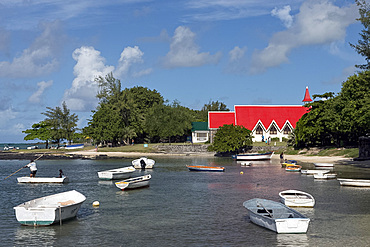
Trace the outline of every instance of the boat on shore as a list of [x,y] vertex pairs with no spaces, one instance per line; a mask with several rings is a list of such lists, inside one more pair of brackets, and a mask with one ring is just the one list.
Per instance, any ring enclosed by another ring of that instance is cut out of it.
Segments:
[[140,188],[149,186],[150,178],[151,180],[151,175],[149,174],[147,175],[141,176],[128,179],[118,182],[115,183],[116,187],[120,189],[120,190],[124,190]]
[[322,174],[327,173],[331,172],[329,171],[331,170],[301,170],[301,174],[307,175],[311,175],[324,173]]
[[318,174],[314,174],[314,178],[317,179],[335,179],[337,175],[336,173],[316,173]]
[[248,211],[249,216],[251,221],[256,224],[278,233],[306,233],[309,225],[310,219],[295,210],[288,207],[281,203],[269,200],[257,198],[255,198],[244,202],[243,205]]
[[290,164],[286,166],[285,170],[291,172],[299,172],[301,170],[302,166],[294,164]]
[[289,207],[314,207],[315,203],[315,201],[314,197],[310,194],[302,191],[294,190],[284,190],[286,191],[282,191],[279,193],[280,201],[284,204]]
[[124,179],[129,178],[134,171],[137,170],[132,166],[127,167],[119,168],[108,170],[98,172],[98,175],[99,179],[105,180]]
[[224,172],[225,170],[225,168],[224,167],[208,166],[188,166],[186,167],[190,170],[188,171],[199,171],[216,172]]
[[133,167],[137,169],[152,169],[154,167],[155,161],[146,157],[141,157],[141,158],[133,160],[132,163]]
[[274,152],[268,152],[264,153],[253,153],[237,154],[232,156],[233,159],[236,160],[271,160],[272,156],[273,156]]
[[314,163],[314,166],[317,167],[334,167],[334,164],[330,163]]
[[84,144],[72,144],[71,145],[67,145],[66,144],[65,149],[69,150],[72,149],[80,149],[84,148]]
[[353,179],[337,178],[337,179],[340,183],[341,186],[345,186],[362,187],[370,187],[370,180],[364,179]]
[[67,183],[69,182],[69,178],[64,176],[60,178],[58,177],[31,177],[27,176],[29,177],[18,177],[17,179],[18,183]]
[[64,192],[43,197],[31,200],[14,207],[15,212],[18,222],[23,225],[34,226],[44,226],[51,225],[55,223],[62,223],[62,221],[75,217],[80,208],[82,204],[86,199],[84,195],[75,190]]

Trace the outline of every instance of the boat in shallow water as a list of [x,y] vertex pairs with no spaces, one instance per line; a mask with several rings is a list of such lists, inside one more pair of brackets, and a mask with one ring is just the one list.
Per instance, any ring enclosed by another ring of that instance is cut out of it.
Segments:
[[313,196],[308,193],[302,191],[294,190],[284,190],[286,191],[282,191],[279,193],[280,201],[284,204],[289,207],[314,207],[315,203],[315,200]]
[[133,167],[137,169],[152,169],[154,167],[155,161],[146,157],[141,157],[141,158],[133,160],[132,163]]
[[208,166],[188,166],[186,167],[190,170],[188,171],[200,171],[217,172],[224,172],[225,170],[225,168],[224,167]]
[[328,173],[331,171],[329,170],[301,170],[301,174],[308,175],[312,175],[320,173]]
[[335,179],[337,175],[336,173],[316,173],[318,174],[314,174],[314,178],[317,179]]
[[122,190],[124,190],[140,188],[149,186],[150,178],[151,180],[151,175],[149,174],[147,175],[141,176],[128,179],[118,182],[115,183],[116,187]]
[[69,182],[69,178],[64,176],[60,178],[58,177],[18,177],[17,179],[18,183],[67,183]]
[[317,167],[326,167],[324,168],[329,167],[334,167],[334,164],[330,163],[314,163],[314,166]]
[[134,171],[136,170],[134,167],[131,166],[127,167],[119,168],[108,170],[98,172],[98,177],[101,179],[105,180],[124,179],[129,178]]
[[345,186],[362,187],[370,187],[370,180],[362,179],[351,179],[337,178],[337,179],[340,183],[341,186]]
[[51,195],[31,200],[14,207],[15,212],[17,220],[23,225],[36,226],[44,226],[51,225],[55,223],[62,223],[62,221],[75,217],[82,204],[86,199],[84,195],[79,192],[75,190],[65,192]]
[[288,207],[281,203],[269,200],[257,198],[255,198],[244,202],[243,205],[248,211],[249,216],[251,221],[256,224],[278,233],[306,233],[309,225],[310,219],[295,210]]
[[235,160],[267,160],[271,160],[272,156],[273,156],[274,152],[268,152],[264,153],[249,153],[233,155],[232,158]]

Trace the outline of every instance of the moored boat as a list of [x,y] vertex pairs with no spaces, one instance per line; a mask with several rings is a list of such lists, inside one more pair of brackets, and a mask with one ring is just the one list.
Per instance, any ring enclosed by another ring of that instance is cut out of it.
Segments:
[[151,180],[151,175],[149,174],[147,175],[141,176],[128,179],[118,182],[115,183],[116,187],[122,190],[125,190],[138,188],[145,187],[149,186],[150,178]]
[[290,164],[286,166],[285,170],[288,171],[292,172],[296,172],[300,171],[302,167],[299,165],[294,164]]
[[282,167],[286,167],[288,165],[293,164],[297,164],[297,161],[295,160],[285,160],[282,164],[281,162]]
[[328,173],[331,171],[329,170],[301,170],[301,174],[310,175],[318,174],[319,173],[324,173],[322,174],[327,173]]
[[337,178],[337,179],[340,183],[341,186],[345,186],[362,187],[370,187],[370,180],[364,179],[353,179]]
[[334,164],[330,163],[314,163],[315,167],[334,167]]
[[316,173],[318,174],[314,174],[314,178],[317,179],[335,179],[337,175],[336,173]]
[[295,210],[288,207],[281,203],[269,200],[257,198],[255,198],[244,202],[243,205],[248,211],[249,216],[251,221],[256,224],[278,233],[306,233],[309,225],[310,219]]
[[146,157],[141,157],[141,158],[133,160],[132,163],[133,167],[137,169],[152,169],[154,167],[155,161]]
[[18,177],[17,179],[18,183],[67,183],[69,182],[69,178],[64,176],[60,178],[58,177]]
[[232,156],[233,159],[236,160],[271,160],[272,156],[274,152],[267,152],[265,153],[253,153],[237,154]]
[[84,148],[84,144],[72,144],[71,145],[67,145],[66,144],[65,149],[80,149]]
[[284,204],[289,207],[314,207],[315,203],[315,200],[313,196],[308,193],[302,191],[294,190],[284,190],[286,191],[282,191],[279,193],[280,201]]
[[99,179],[108,180],[121,179],[125,179],[130,177],[132,173],[136,170],[134,167],[130,166],[128,167],[119,168],[108,170],[98,172],[98,175]]
[[75,217],[82,204],[86,199],[84,195],[75,190],[65,192],[51,195],[43,197],[28,201],[19,205],[14,208],[17,220],[23,225],[38,226],[43,226],[50,225],[56,223],[60,223],[65,220]]
[[224,167],[208,166],[200,166],[196,165],[198,166],[188,166],[186,167],[190,170],[188,171],[202,171],[219,172],[224,172],[225,170],[225,168]]

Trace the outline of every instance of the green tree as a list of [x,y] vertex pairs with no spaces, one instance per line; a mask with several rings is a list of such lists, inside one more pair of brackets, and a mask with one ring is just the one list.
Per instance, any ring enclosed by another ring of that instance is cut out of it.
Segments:
[[209,101],[209,103],[204,105],[200,111],[199,112],[198,117],[199,121],[208,122],[208,112],[211,111],[229,111],[229,110],[226,105],[222,102],[216,101]]
[[99,90],[96,96],[101,102],[106,103],[110,101],[112,102],[113,101],[117,102],[119,97],[121,93],[121,81],[113,77],[113,73],[111,72],[108,74],[103,78],[102,76],[97,76],[99,77],[95,78],[95,82],[97,82],[99,87]]
[[356,0],[356,2],[359,7],[360,18],[356,19],[358,20],[363,24],[364,28],[361,32],[360,34],[361,38],[362,39],[358,40],[358,44],[350,44],[356,51],[359,54],[364,57],[367,63],[362,65],[355,65],[358,69],[366,70],[370,69],[370,29],[369,31],[370,23],[370,4],[364,0]]
[[21,132],[27,134],[24,138],[24,140],[33,140],[38,139],[46,142],[46,147],[44,148],[48,149],[49,142],[51,139],[51,133],[50,135],[51,130],[50,126],[49,126],[43,121],[41,121],[41,122],[33,124],[32,127],[32,129],[28,129]]
[[252,145],[252,138],[251,131],[242,126],[236,126],[233,124],[228,125],[224,125],[218,129],[216,133],[214,138],[214,142],[208,148],[209,151],[224,152],[236,152],[241,149]]

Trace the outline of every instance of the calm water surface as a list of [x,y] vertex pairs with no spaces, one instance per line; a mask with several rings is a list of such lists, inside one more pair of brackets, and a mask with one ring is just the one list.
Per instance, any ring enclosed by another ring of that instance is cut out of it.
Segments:
[[[61,185],[41,184],[17,184],[16,177],[29,175],[29,169],[24,169],[8,179],[3,179],[24,165],[28,161],[0,160],[0,207],[1,217],[0,232],[1,246],[229,246],[370,246],[370,215],[369,211],[370,189],[362,188],[341,187],[337,180],[316,181],[313,177],[285,171],[277,161],[256,163],[249,167],[242,167],[230,158],[178,157],[174,158],[156,158],[155,170],[135,171],[134,177],[148,173],[152,175],[150,187],[128,191],[119,191],[111,181],[99,181],[96,172],[130,165],[131,160],[98,160],[38,161],[38,176],[57,176],[60,168],[70,179],[70,183]],[[278,192],[288,189],[296,189],[305,191],[315,196],[316,204],[315,209],[296,209],[311,219],[308,234],[277,234],[250,222],[247,211],[242,205],[244,201],[257,197],[279,201]],[[73,189],[83,193],[87,199],[80,209],[77,218],[59,225],[44,227],[33,227],[21,226],[16,220],[13,207],[28,200]],[[370,171],[362,168],[343,166],[335,166],[335,172],[341,177],[349,177],[370,178]],[[223,173],[189,172],[185,166],[191,164],[224,166],[227,170]],[[92,207],[92,203],[97,200],[101,203],[99,208]],[[314,169],[313,164],[303,164],[304,168]]]

